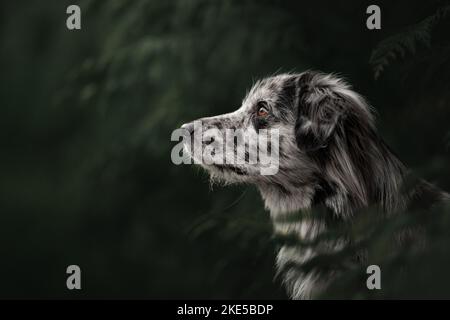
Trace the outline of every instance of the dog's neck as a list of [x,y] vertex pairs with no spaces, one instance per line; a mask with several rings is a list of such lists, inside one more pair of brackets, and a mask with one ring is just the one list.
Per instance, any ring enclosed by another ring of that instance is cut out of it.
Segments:
[[270,211],[272,216],[276,216],[282,214],[294,212],[311,208],[313,204],[313,200],[315,192],[314,188],[310,186],[301,187],[294,190],[287,190],[275,185],[267,185],[258,187],[265,204],[265,208]]
[[327,208],[336,216],[342,216],[344,212],[349,212],[352,208],[348,207],[348,201],[342,193],[327,193],[328,190],[324,189],[323,184],[313,184],[311,185],[302,187],[292,190],[280,189],[279,186],[272,185],[268,185],[259,188],[262,197],[265,204],[265,208],[270,211],[272,218],[276,218],[303,211],[308,211],[317,206],[321,206]]
[[[296,183],[287,183],[282,186],[275,184],[260,186],[259,189],[266,207],[270,211],[272,216],[311,209],[316,205],[324,206],[334,213],[338,218],[349,218],[358,209],[373,205],[378,205],[386,212],[394,211],[400,208],[403,200],[400,194],[401,186],[406,170],[398,159],[381,140],[366,147],[367,154],[361,155],[356,159],[341,153],[341,149],[329,150],[336,153],[330,156],[331,164],[323,163],[309,184],[301,185],[287,190],[285,185],[292,186]],[[364,161],[356,165],[357,160]]]

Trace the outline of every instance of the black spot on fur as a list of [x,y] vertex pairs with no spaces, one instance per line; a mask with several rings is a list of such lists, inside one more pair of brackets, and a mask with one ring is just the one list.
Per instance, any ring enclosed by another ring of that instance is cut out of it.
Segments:
[[336,194],[337,187],[332,183],[325,180],[321,177],[316,177],[318,182],[318,183],[315,189],[315,193],[312,202],[314,206],[316,205],[323,204],[326,199],[331,197]]
[[265,118],[263,118],[255,117],[253,121],[254,127],[256,131],[260,130],[261,129],[265,129],[267,128],[269,124],[269,120]]

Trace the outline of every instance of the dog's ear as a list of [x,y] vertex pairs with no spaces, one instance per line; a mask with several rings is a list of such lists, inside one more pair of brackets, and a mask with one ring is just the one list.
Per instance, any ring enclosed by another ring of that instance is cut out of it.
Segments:
[[297,82],[297,90],[296,109],[297,113],[296,117],[295,130],[296,141],[299,148],[307,152],[311,152],[326,148],[340,120],[342,113],[342,101],[332,92],[331,88],[321,81],[322,74],[312,72],[305,72],[298,77]]

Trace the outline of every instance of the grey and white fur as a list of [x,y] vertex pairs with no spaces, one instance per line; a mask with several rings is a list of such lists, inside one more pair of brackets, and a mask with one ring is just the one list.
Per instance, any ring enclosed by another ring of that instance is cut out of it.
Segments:
[[[352,90],[350,86],[337,76],[311,71],[300,73],[282,74],[265,78],[255,83],[244,99],[240,108],[232,113],[200,119],[204,128],[231,129],[257,130],[264,128],[276,128],[280,130],[279,153],[279,170],[276,175],[259,175],[258,164],[227,165],[201,164],[209,172],[212,179],[232,183],[250,183],[256,185],[273,220],[275,234],[295,234],[303,240],[313,240],[326,230],[329,222],[318,219],[303,219],[297,222],[283,222],[282,218],[299,211],[307,211],[318,205],[325,206],[336,221],[350,222],[358,210],[375,204],[387,213],[396,212],[407,208],[410,203],[426,194],[427,199],[438,201],[448,198],[448,194],[425,182],[420,182],[411,194],[402,194],[401,189],[404,178],[408,171],[377,133],[371,108],[364,98]],[[327,277],[312,272],[304,273],[297,268],[289,268],[292,263],[306,263],[320,252],[331,252],[342,249],[345,245],[343,241],[338,243],[326,244],[315,249],[309,248],[304,250],[291,246],[280,247],[277,258],[277,267],[283,274],[284,283],[291,298],[296,299],[314,298],[326,287],[332,274]],[[192,134],[194,130],[193,122],[181,126]]]

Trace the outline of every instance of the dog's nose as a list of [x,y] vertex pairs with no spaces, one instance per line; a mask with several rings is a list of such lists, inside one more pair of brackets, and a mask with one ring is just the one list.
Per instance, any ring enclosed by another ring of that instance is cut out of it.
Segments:
[[189,130],[188,131],[191,135],[194,131],[194,123],[192,122],[188,123],[186,123],[181,126],[182,130],[183,129]]

